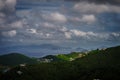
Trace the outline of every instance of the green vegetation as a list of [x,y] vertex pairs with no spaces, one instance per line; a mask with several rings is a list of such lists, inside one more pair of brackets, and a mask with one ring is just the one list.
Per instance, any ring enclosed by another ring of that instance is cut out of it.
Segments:
[[37,63],[36,59],[30,58],[22,54],[16,53],[10,53],[12,54],[8,54],[0,56],[0,65],[7,66],[11,66],[18,65],[23,63],[34,64],[32,63]]
[[[119,77],[120,71],[120,46],[116,47],[114,47],[103,50],[96,50],[90,51],[88,54],[84,53],[81,55],[78,56],[80,57],[75,58],[78,53],[72,53],[71,56],[66,54],[63,55],[58,55],[58,58],[62,58],[65,60],[69,60],[69,58],[74,57],[75,59],[76,60],[70,61],[62,61],[46,63],[41,63],[37,64],[29,65],[22,67],[19,66],[11,68],[11,70],[3,74],[1,74],[1,76],[0,80],[92,80],[96,79],[103,80],[120,80],[120,75]],[[47,56],[50,57],[52,56]]]
[[63,61],[73,61],[75,59],[79,58],[80,56],[78,55],[82,54],[80,55],[84,54],[80,52],[73,52],[69,54],[60,54],[56,56],[57,58],[62,60]]
[[77,64],[78,63],[82,63],[80,65],[84,67],[89,67],[94,68],[92,67],[97,67],[101,66],[102,67],[106,67],[119,68],[120,66],[120,46],[117,47],[109,48],[105,50],[94,50],[89,52],[86,56],[75,60],[74,62]]
[[66,61],[72,61],[83,56],[84,55],[86,55],[84,53],[80,52],[73,52],[69,54],[64,54],[52,55],[48,55],[39,59],[41,63],[42,61],[43,63],[43,60],[47,59],[51,61],[49,62],[59,62],[63,61],[61,62]]

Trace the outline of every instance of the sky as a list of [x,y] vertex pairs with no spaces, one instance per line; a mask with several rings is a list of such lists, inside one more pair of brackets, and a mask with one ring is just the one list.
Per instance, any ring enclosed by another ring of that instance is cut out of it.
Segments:
[[[5,54],[13,52],[16,52],[25,54],[29,56],[33,56],[37,57],[46,55],[62,53],[68,53],[74,51],[81,51],[81,49],[88,50],[99,48],[115,46],[120,45],[120,1],[118,0],[0,0],[0,54]],[[59,49],[52,49],[56,47]]]

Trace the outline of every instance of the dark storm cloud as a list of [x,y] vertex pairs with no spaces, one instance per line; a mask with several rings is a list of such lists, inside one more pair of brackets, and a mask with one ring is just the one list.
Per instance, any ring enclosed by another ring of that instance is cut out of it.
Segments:
[[107,13],[102,13],[102,14],[97,16],[98,20],[99,18],[99,23],[97,25],[104,27],[104,29],[107,33],[107,31],[114,32],[120,32],[120,28],[119,24],[120,26],[119,20],[120,22],[120,14],[118,13],[109,13],[105,14]]
[[72,1],[85,2],[89,2],[101,4],[109,3],[110,4],[115,4],[120,5],[120,0],[64,0],[67,1]]
[[[0,44],[5,46],[1,46],[0,49],[1,52],[7,51],[5,52],[16,51],[21,52],[22,49],[19,49],[22,47],[32,45],[27,49],[23,49],[23,53],[27,53],[24,51],[29,50],[29,52],[33,51],[33,53],[36,53],[40,51],[34,47],[33,48],[33,43],[34,45],[44,43],[63,45],[67,46],[76,47],[76,45],[81,45],[81,44],[88,47],[89,42],[90,43],[90,47],[94,46],[97,44],[98,46],[107,44],[110,42],[115,45],[115,43],[119,43],[120,41],[120,30],[119,26],[120,16],[120,6],[118,6],[120,2],[119,0],[17,0],[17,6],[16,4],[16,0],[0,0]],[[68,2],[70,1],[77,1],[75,2]],[[17,47],[15,48],[15,50],[13,46]],[[31,48],[33,49],[35,50],[31,50]]]
[[8,26],[12,25],[15,21],[16,23],[17,18],[18,19],[15,13],[16,0],[0,0],[0,30],[3,29],[5,29],[5,27],[10,28]]
[[[19,18],[16,14],[16,9],[15,9],[17,1],[15,0],[0,0],[0,44],[4,42],[2,41],[12,41],[13,37],[16,37],[18,33],[17,30],[18,29],[20,29],[24,26],[26,25],[23,25],[24,23],[21,18]],[[4,44],[6,44],[5,42]]]
[[[115,29],[114,26],[109,27],[111,24],[114,25],[120,25],[115,23],[113,20],[117,18],[114,17],[114,15],[110,21],[114,23],[105,23],[109,21],[105,20],[108,18],[108,19],[112,17],[111,16],[109,17],[103,16],[105,19],[97,19],[97,15],[96,14],[100,15],[103,13],[114,13],[119,13],[120,9],[118,6],[113,6],[106,4],[94,4],[97,3],[103,3],[104,1],[90,0],[89,1],[88,3],[88,0],[78,0],[82,2],[77,3],[73,3],[73,5],[69,6],[72,8],[71,9],[67,9],[65,7],[69,5],[65,5],[63,7],[61,3],[59,7],[59,8],[54,11],[51,9],[45,10],[41,8],[48,8],[50,5],[41,6],[41,4],[37,3],[37,1],[44,1],[42,0],[31,0],[31,2],[27,0],[23,1],[21,0],[22,3],[21,6],[24,6],[23,2],[28,3],[25,7],[27,7],[27,5],[31,7],[33,7],[35,8],[27,11],[27,9],[22,11],[21,10],[17,12],[18,14],[18,16],[22,16],[24,19],[25,17],[28,22],[30,27],[28,28],[23,32],[21,32],[23,35],[31,39],[34,35],[34,39],[39,39],[37,40],[45,39],[43,40],[52,39],[57,39],[58,41],[62,39],[60,38],[70,40],[72,39],[77,40],[86,39],[93,40],[93,38],[95,38],[94,40],[100,40],[98,39],[104,40],[108,40],[106,39],[111,37],[109,37],[111,33],[107,33],[106,31],[108,30],[108,32],[114,29]],[[36,5],[36,7],[42,7],[38,9],[36,9],[32,4],[28,4],[34,2],[33,4],[38,4],[40,5]],[[102,26],[104,29],[104,31],[102,33],[99,29],[100,27],[100,30]],[[43,0],[46,1],[58,1],[56,0]],[[72,25],[73,25],[72,28],[68,27]],[[90,1],[95,3],[89,3]],[[73,16],[75,12],[75,14],[77,15]],[[99,23],[100,21],[104,21],[100,23]],[[103,37],[102,35],[104,34],[105,36]],[[57,7],[59,6],[55,6],[53,7]],[[50,2],[46,3],[47,4]],[[66,13],[63,12],[65,11]],[[63,25],[60,24],[62,23]],[[77,27],[76,25],[77,23]],[[115,34],[117,34],[116,32]],[[119,37],[118,35],[117,37]],[[99,25],[101,26],[98,26]],[[82,27],[83,26],[85,27]],[[92,26],[94,27],[91,27]],[[85,29],[82,29],[83,28]],[[73,29],[75,30],[72,30]],[[96,30],[93,30],[94,29]]]
[[115,4],[120,5],[120,0],[17,0],[20,2],[32,2],[30,1],[35,2],[40,2],[38,1],[45,2],[52,2],[56,1],[54,2],[59,1],[57,2],[64,1],[68,1],[81,2],[93,2],[91,3],[95,2],[93,3],[103,4],[107,3],[111,4]]

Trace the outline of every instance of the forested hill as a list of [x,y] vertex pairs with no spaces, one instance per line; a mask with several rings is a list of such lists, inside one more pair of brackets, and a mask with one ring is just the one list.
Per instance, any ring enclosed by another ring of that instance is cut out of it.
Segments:
[[101,49],[93,50],[87,53],[84,53],[84,56],[74,59],[76,60],[70,61],[60,61],[56,62],[42,63],[31,65],[27,65],[23,67],[19,66],[11,68],[10,70],[3,74],[1,74],[0,80],[120,80],[120,46],[116,47],[114,47],[105,49]]
[[120,46],[116,46],[118,47],[113,47],[105,49],[98,50],[100,49],[90,51],[85,57],[83,57],[79,58],[74,61],[76,63],[80,63],[81,66],[92,67],[99,67],[97,66],[106,67],[118,67],[119,69],[120,65]]
[[1,55],[0,58],[0,65],[7,66],[11,66],[18,65],[24,63],[32,64],[38,62],[36,60],[31,58],[19,53],[9,53],[11,54]]

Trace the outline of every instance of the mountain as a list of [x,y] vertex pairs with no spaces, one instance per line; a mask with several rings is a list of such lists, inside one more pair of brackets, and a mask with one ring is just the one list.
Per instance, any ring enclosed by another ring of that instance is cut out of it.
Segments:
[[1,55],[0,58],[0,65],[6,65],[4,66],[12,65],[16,65],[24,63],[28,63],[31,64],[36,63],[36,60],[28,57],[22,54],[16,53],[9,53],[11,54]]
[[58,50],[63,49],[67,49],[67,47],[63,47],[51,44],[42,44],[37,46],[41,49],[45,49]]
[[40,63],[44,62],[42,63],[51,62],[57,62],[62,60],[60,58],[56,58],[58,57],[54,55],[47,55],[47,56],[40,58],[38,58],[38,60]]
[[[77,47],[73,48],[70,46],[59,45],[53,44],[38,44],[36,45],[26,45],[12,46],[4,46],[0,47],[1,50],[0,53],[4,53],[15,52],[24,53],[30,56],[39,57],[47,55],[59,54],[63,54],[72,52],[77,51],[77,52],[86,51],[84,48]],[[7,50],[8,49],[10,50]]]
[[106,67],[110,67],[114,68],[112,67],[119,68],[120,66],[120,46],[115,47],[107,48],[106,48],[94,50],[90,51],[87,55],[86,53],[86,56],[75,60],[74,63],[75,61],[77,65],[77,63],[82,63],[81,66],[92,67],[99,67],[97,66]]
[[68,61],[72,61],[83,56],[85,54],[82,52],[72,52],[69,54],[62,54],[52,55],[48,55],[41,58],[38,58],[38,61],[41,62],[59,62]]
[[74,49],[76,50],[75,51],[81,52],[85,52],[89,50],[79,47],[78,47]]
[[[42,63],[31,65],[27,65],[26,67],[22,67],[18,66],[14,67],[10,70],[7,72],[3,74],[1,74],[0,80],[14,80],[12,79],[19,80],[120,80],[120,46],[115,47],[101,49],[98,49],[83,53],[81,57],[77,58],[76,59],[72,61],[54,62],[46,63]],[[70,57],[75,55],[74,54],[74,53],[70,55]],[[54,56],[47,56],[47,58],[52,57]]]

